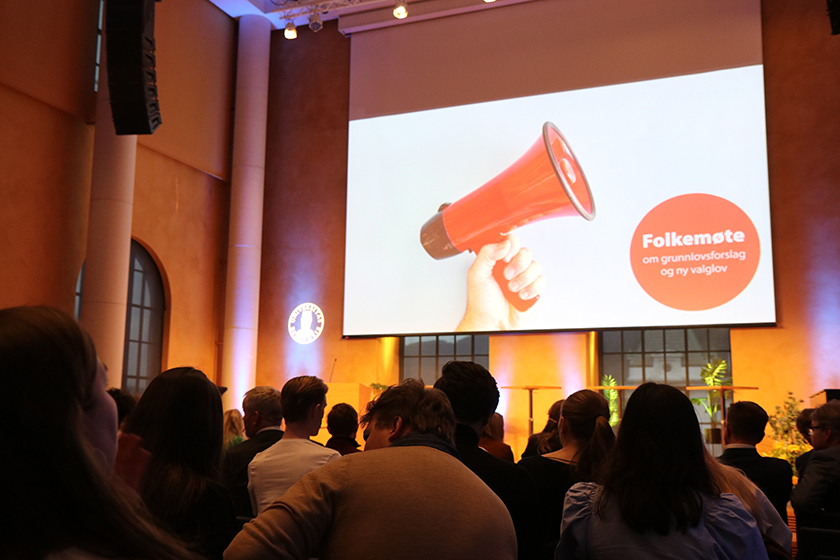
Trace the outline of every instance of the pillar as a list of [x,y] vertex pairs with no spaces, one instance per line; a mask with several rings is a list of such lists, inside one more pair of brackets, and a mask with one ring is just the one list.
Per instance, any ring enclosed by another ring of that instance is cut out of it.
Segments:
[[120,387],[122,382],[123,356],[125,341],[127,298],[136,156],[136,135],[117,136],[113,124],[107,82],[106,56],[104,47],[101,52],[99,85],[96,108],[93,164],[81,318],[81,322],[92,336],[100,359],[108,368],[108,387]]
[[261,16],[248,15],[240,17],[235,103],[235,120],[233,141],[230,227],[228,252],[222,370],[221,384],[229,388],[224,398],[224,409],[240,407],[245,392],[255,385],[259,310],[264,182],[271,22]]

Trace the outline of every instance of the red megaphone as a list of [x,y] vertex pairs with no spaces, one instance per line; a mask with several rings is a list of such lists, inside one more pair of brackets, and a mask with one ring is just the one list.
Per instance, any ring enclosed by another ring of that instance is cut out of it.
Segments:
[[[479,188],[453,203],[444,205],[421,227],[421,243],[430,256],[439,260],[456,255],[467,250],[477,252],[483,245],[499,242],[505,234],[527,223],[549,218],[579,215],[590,221],[595,218],[595,206],[586,178],[566,140],[554,124],[547,121],[543,126],[542,135],[525,154],[501,173]],[[538,299],[523,300],[506,289],[507,282],[502,275],[503,263],[498,263],[494,270],[494,276],[511,304],[521,311],[529,309]]]

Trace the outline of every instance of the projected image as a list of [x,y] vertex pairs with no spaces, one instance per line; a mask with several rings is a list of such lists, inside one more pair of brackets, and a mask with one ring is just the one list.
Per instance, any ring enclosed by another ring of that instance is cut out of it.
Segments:
[[771,254],[762,71],[758,66],[354,121],[350,122],[344,335],[561,330],[681,325],[770,323],[775,321]]

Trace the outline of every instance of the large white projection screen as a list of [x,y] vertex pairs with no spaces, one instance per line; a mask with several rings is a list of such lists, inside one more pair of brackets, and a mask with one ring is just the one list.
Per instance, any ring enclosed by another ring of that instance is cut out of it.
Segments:
[[[379,104],[360,55],[382,37],[354,37],[351,94],[345,282],[344,335],[351,336],[422,333],[575,330],[627,327],[775,323],[775,317],[758,2],[698,2],[681,3],[679,17],[695,16],[675,23],[665,3],[647,2],[615,8],[625,11],[610,17],[645,23],[644,29],[627,30],[597,46],[598,57],[627,56],[632,47],[648,58],[630,70],[608,62],[592,70],[592,30],[586,31],[593,16],[585,2],[538,2],[464,16],[462,32],[480,46],[491,20],[507,11],[533,18],[535,12],[576,9],[581,15],[575,33],[542,34],[537,29],[518,48],[529,67],[536,36],[543,52],[563,52],[560,60],[548,55],[538,64],[564,76],[551,85],[544,80],[515,86],[517,97],[501,99],[511,87],[497,85],[515,56],[509,52],[495,64],[485,61],[486,81],[475,78],[472,90],[456,78],[448,97],[445,81],[429,85],[438,107],[426,107],[422,93]],[[522,263],[537,262],[521,277],[540,298],[524,305],[515,293],[505,296],[499,289],[507,280],[492,276],[493,260],[505,251],[498,243],[510,232]],[[723,40],[734,35],[729,49],[711,48],[701,54],[696,34]],[[460,54],[445,57],[440,52],[438,74],[445,77]],[[406,77],[392,76],[393,83],[420,82],[406,69]],[[452,20],[416,24],[415,28],[451,25]],[[651,61],[651,45],[659,40],[660,55]],[[489,244],[479,264],[473,251]],[[396,45],[411,51],[409,36]],[[723,28],[703,29],[724,21]],[[453,202],[436,217],[440,206]]]

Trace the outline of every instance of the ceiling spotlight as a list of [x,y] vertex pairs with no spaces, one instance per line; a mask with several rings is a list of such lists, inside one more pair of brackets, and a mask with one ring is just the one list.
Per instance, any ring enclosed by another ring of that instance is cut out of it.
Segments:
[[398,19],[403,19],[407,17],[408,13],[407,3],[406,0],[397,0],[395,6],[393,10],[393,16]]
[[286,23],[284,34],[285,38],[290,40],[296,38],[297,34],[296,27],[293,21],[290,21]]
[[323,25],[320,13],[316,13],[309,17],[309,26],[312,31],[317,33],[319,31],[323,28]]
[[491,3],[497,1],[495,0],[484,0],[485,3]]

